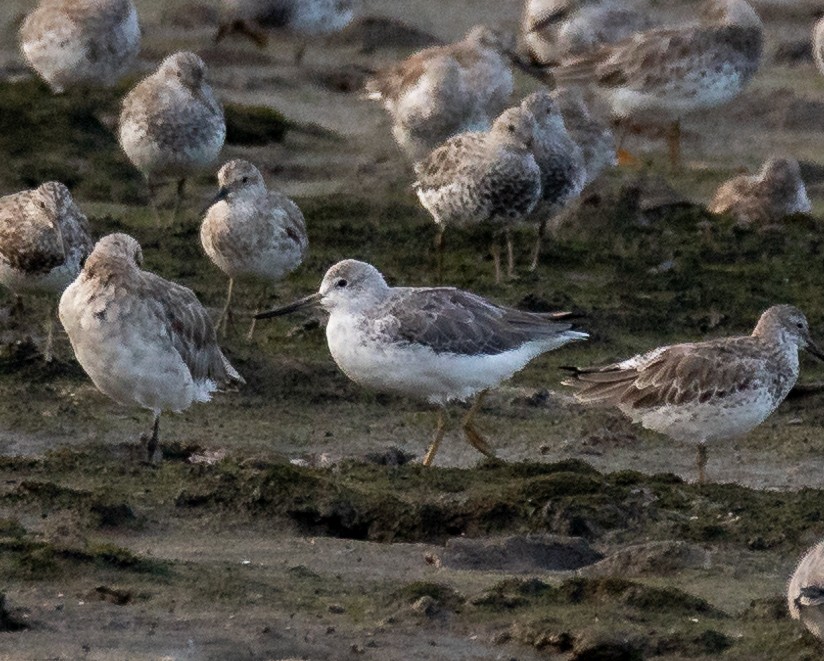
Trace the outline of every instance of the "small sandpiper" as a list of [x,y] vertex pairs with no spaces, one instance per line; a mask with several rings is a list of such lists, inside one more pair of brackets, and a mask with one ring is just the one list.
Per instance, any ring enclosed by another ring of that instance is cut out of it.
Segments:
[[[219,192],[205,215],[200,232],[202,246],[214,264],[229,277],[229,281],[225,307],[216,325],[225,337],[229,319],[233,285],[237,278],[249,278],[270,283],[279,281],[301,264],[308,248],[308,239],[303,215],[297,205],[281,192],[267,189],[260,171],[248,161],[237,159],[225,163],[218,173]],[[254,320],[246,338],[251,340],[254,328]]]
[[513,77],[509,60],[510,54],[501,35],[480,24],[472,28],[463,39],[452,44],[425,49],[396,64],[377,72],[365,85],[368,98],[381,101],[392,121],[392,131],[396,141],[412,162],[418,162],[450,137],[465,132],[486,130],[497,116],[508,106],[513,89]]
[[317,293],[280,308],[257,315],[260,319],[282,315],[313,306],[322,306],[330,315],[326,333],[330,353],[341,370],[352,380],[369,388],[428,402],[438,407],[438,421],[435,436],[423,460],[424,465],[431,465],[445,432],[444,407],[450,400],[465,400],[478,394],[462,423],[467,441],[484,455],[495,456],[488,444],[474,426],[473,421],[487,391],[509,378],[537,356],[575,340],[587,339],[588,335],[562,320],[565,314],[537,314],[496,305],[477,295],[455,288],[389,287],[378,269],[366,263],[349,259],[336,264],[328,270]]
[[680,119],[687,113],[713,108],[729,101],[739,94],[754,76],[760,65],[764,38],[762,21],[746,0],[708,0],[704,5],[702,23],[652,29],[613,44],[603,46],[595,52],[555,68],[553,74],[560,85],[592,84],[610,103],[614,115],[626,130],[628,120],[660,122],[667,118],[671,123],[668,133],[671,165],[680,166]]
[[742,225],[756,224],[760,225],[773,224],[792,214],[810,212],[812,208],[800,171],[799,163],[793,158],[769,158],[756,175],[742,175],[734,177],[721,185],[715,193],[707,209],[714,213],[726,213],[731,215]]
[[137,12],[132,0],[41,0],[36,8],[26,16],[19,33],[21,49],[26,60],[55,93],[61,93],[70,87],[86,85],[113,86],[131,68],[140,50],[140,31]]
[[601,121],[592,114],[579,87],[569,88],[556,88],[551,95],[560,108],[566,128],[571,138],[582,149],[586,172],[586,185],[590,184],[607,168],[617,165],[615,136],[611,127],[607,122]]
[[[532,112],[517,106],[501,114],[488,132],[467,132],[449,139],[416,166],[417,180],[414,186],[421,204],[429,211],[438,228],[436,243],[439,255],[439,273],[443,257],[443,231],[449,225],[466,226],[485,225],[506,238],[509,275],[513,273],[513,255],[510,228],[527,217],[541,199],[541,172],[532,150],[537,128]],[[501,281],[500,248],[497,237],[490,248],[494,261],[496,283]]]
[[775,305],[763,313],[751,335],[725,338],[660,347],[618,363],[600,367],[568,368],[574,375],[563,383],[577,389],[575,397],[581,403],[616,406],[634,422],[681,442],[696,443],[698,447],[698,480],[704,482],[707,457],[706,443],[730,439],[746,434],[764,421],[781,403],[795,384],[799,371],[798,351],[804,348],[823,361],[824,356],[811,339],[807,320],[801,311],[791,305]]
[[59,306],[60,319],[69,337],[78,361],[100,391],[122,405],[141,407],[153,411],[154,423],[146,445],[148,460],[152,461],[158,443],[160,414],[165,410],[180,412],[195,402],[207,402],[218,388],[243,384],[243,380],[219,349],[214,327],[207,312],[191,290],[142,269],[142,252],[137,240],[127,235],[118,233],[106,236],[98,241],[78,277],[63,293]]
[[223,146],[226,134],[226,127],[223,110],[206,79],[206,66],[199,56],[190,52],[179,52],[166,57],[155,72],[137,84],[123,100],[119,121],[119,141],[127,157],[146,178],[149,188],[150,200],[158,220],[155,195],[158,182],[167,179],[177,179],[177,194],[172,219],[176,217],[182,200],[186,179],[191,174],[207,167],[216,160]]
[[[20,295],[31,292],[41,292],[59,296],[79,273],[84,261],[92,251],[93,243],[86,217],[74,202],[66,186],[58,182],[48,182],[35,189],[0,197],[0,282],[14,293],[20,308]],[[52,358],[53,329],[55,310],[53,306],[48,313],[46,343],[43,355],[48,363]]]
[[[558,105],[547,91],[537,91],[527,96],[521,103],[521,108],[531,113],[535,119],[535,135],[532,145],[532,153],[541,172],[541,198],[532,213],[539,223],[537,239],[530,268],[533,272],[537,268],[542,241],[550,218],[581,193],[587,180],[587,176],[583,151],[572,138],[566,128],[564,119]],[[510,255],[509,262],[513,261]]]
[[296,64],[300,64],[304,56],[309,38],[338,32],[348,26],[356,15],[359,4],[358,0],[221,0],[221,22],[215,37],[215,43],[232,34],[240,34],[249,38],[261,48],[268,44],[268,29],[282,30],[297,35],[301,40],[295,51],[294,58]]

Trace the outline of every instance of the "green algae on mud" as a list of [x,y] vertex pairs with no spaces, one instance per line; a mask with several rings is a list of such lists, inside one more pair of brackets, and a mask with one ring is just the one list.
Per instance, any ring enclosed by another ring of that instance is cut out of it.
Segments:
[[140,526],[143,513],[166,511],[171,516],[220,516],[233,512],[285,521],[307,533],[370,541],[441,542],[452,536],[540,532],[579,535],[594,541],[628,542],[633,539],[682,539],[696,543],[723,545],[754,551],[795,550],[812,535],[824,534],[824,494],[816,488],[789,492],[759,491],[733,484],[693,485],[668,474],[648,476],[634,472],[600,473],[582,461],[566,461],[553,464],[485,462],[475,469],[428,469],[415,464],[392,467],[349,461],[328,470],[260,460],[251,463],[231,456],[211,466],[168,460],[154,471],[124,464],[113,452],[89,453],[82,449],[62,449],[37,460],[4,458],[0,470],[7,483],[0,493],[0,504],[12,514],[69,511],[89,530]]
[[[53,95],[44,83],[34,78],[14,82],[0,81],[0,158],[6,165],[0,179],[0,187],[7,192],[35,187],[46,181],[57,180],[67,185],[76,198],[128,204],[143,204],[146,193],[143,179],[128,161],[118,145],[115,132],[120,100],[135,81],[129,80],[110,90],[92,89],[70,91],[61,95]],[[282,141],[293,125],[274,109],[227,103],[226,107],[227,143],[248,146],[264,145]]]

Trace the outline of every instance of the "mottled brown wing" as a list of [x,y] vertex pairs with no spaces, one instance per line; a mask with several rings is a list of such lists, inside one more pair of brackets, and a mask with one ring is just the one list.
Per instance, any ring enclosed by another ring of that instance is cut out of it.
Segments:
[[472,132],[460,134],[449,139],[430,153],[427,157],[415,166],[417,176],[416,187],[424,190],[440,188],[454,182],[455,178],[463,172],[466,163],[475,161],[479,155],[483,153],[485,145],[484,133]]
[[756,375],[764,360],[749,343],[750,338],[737,338],[723,343],[685,344],[668,347],[650,353],[648,358],[641,356],[614,365],[576,370],[574,376],[563,383],[578,388],[576,398],[583,402],[622,406],[637,409],[655,408],[666,405],[678,405],[693,402],[702,403],[754,388],[758,384]]
[[404,92],[416,83],[425,72],[429,63],[433,58],[443,56],[443,47],[436,46],[424,50],[410,56],[402,61],[378,71],[371,78],[366,81],[365,86],[366,91],[371,94],[376,94],[386,99],[397,101]]
[[379,312],[379,325],[391,333],[395,340],[427,346],[437,353],[445,353],[494,355],[520,347],[527,342],[554,336],[571,329],[573,324],[555,321],[552,314],[531,313],[495,305],[476,295],[453,288],[418,289],[400,290],[397,296],[391,298]]
[[141,297],[150,302],[151,306],[164,325],[175,349],[180,355],[195,380],[211,379],[219,385],[243,381],[223,355],[218,345],[214,327],[205,309],[191,290],[185,287],[166,280],[150,272],[143,272],[141,280],[145,291],[140,292]]
[[45,274],[65,261],[65,247],[59,229],[46,210],[41,209],[32,201],[30,190],[0,198],[0,256],[14,269],[31,274]]
[[740,63],[741,68],[748,69],[752,66],[743,61],[742,50],[746,45],[740,42],[754,37],[749,31],[733,26],[711,27],[696,26],[692,28],[664,28],[647,31],[615,44],[605,46],[592,55],[578,60],[558,68],[553,72],[559,80],[566,82],[591,81],[604,88],[623,87],[641,92],[648,92],[671,85],[689,73],[692,78],[699,79],[706,73],[716,73],[723,63]]

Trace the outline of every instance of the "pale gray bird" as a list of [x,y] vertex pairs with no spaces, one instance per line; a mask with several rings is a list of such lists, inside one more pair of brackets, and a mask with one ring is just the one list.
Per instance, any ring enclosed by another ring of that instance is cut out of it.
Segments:
[[501,35],[483,25],[472,28],[462,40],[448,45],[428,48],[380,71],[366,82],[367,97],[381,101],[391,120],[393,136],[411,161],[417,162],[450,137],[464,132],[486,130],[495,118],[508,106],[513,88],[513,76],[507,56],[508,49]]
[[223,146],[226,134],[226,127],[223,109],[206,79],[206,67],[200,57],[190,52],[179,52],[167,57],[155,72],[137,84],[123,100],[118,129],[119,141],[127,157],[146,178],[153,207],[157,215],[155,197],[157,184],[162,181],[172,179],[177,181],[177,194],[172,219],[176,217],[182,200],[186,179],[190,175],[211,165],[217,158]]
[[328,270],[317,293],[278,309],[260,314],[257,318],[268,318],[319,305],[330,314],[326,334],[331,355],[341,370],[356,383],[380,392],[391,393],[430,403],[438,406],[438,421],[435,436],[423,460],[424,466],[432,463],[445,432],[444,407],[453,400],[477,398],[462,422],[466,441],[486,456],[494,456],[492,449],[472,423],[487,392],[526,366],[533,358],[573,341],[586,339],[588,334],[573,329],[572,324],[562,321],[567,313],[541,314],[521,311],[497,305],[477,295],[454,288],[389,287],[377,268],[363,262],[349,259],[337,263]]
[[28,63],[55,93],[62,93],[66,88],[82,85],[112,86],[130,70],[140,50],[140,31],[137,12],[132,0],[41,0],[35,9],[26,16],[19,33],[21,50]]
[[648,4],[630,0],[525,0],[521,26],[521,33],[528,52],[534,62],[545,65],[559,62],[591,52],[603,45],[623,40],[638,32],[652,28],[655,24],[650,15]]
[[[93,246],[86,217],[74,202],[69,190],[60,182],[48,182],[36,188],[0,197],[0,283],[9,289],[17,298],[19,308],[21,295],[36,292],[59,296],[76,277]],[[50,308],[47,320],[47,338],[43,354],[48,363],[52,358],[54,308]]]
[[152,411],[155,420],[146,447],[149,462],[153,459],[159,438],[159,419],[162,411],[183,411],[195,402],[208,402],[215,390],[244,383],[242,378],[223,355],[217,342],[215,330],[207,312],[191,290],[142,269],[142,251],[137,241],[128,235],[118,233],[106,236],[98,241],[78,277],[63,293],[59,306],[60,319],[68,335],[78,361],[100,391],[123,406],[138,406]]
[[786,397],[797,380],[799,369],[798,351],[804,349],[824,361],[824,355],[812,341],[807,320],[801,311],[791,305],[775,305],[763,312],[751,335],[660,347],[615,364],[602,367],[568,368],[574,375],[563,383],[576,389],[575,398],[582,403],[615,406],[633,421],[678,441],[698,444],[698,481],[704,482],[707,457],[706,443],[734,438],[746,434],[764,421]]
[[[207,211],[201,226],[200,235],[202,246],[212,262],[230,278],[225,305],[216,325],[225,336],[229,318],[233,287],[236,279],[247,278],[270,283],[277,282],[301,265],[308,247],[308,239],[303,214],[293,201],[278,191],[268,190],[260,172],[254,165],[244,160],[232,160],[223,165],[218,174],[219,192]],[[247,336],[251,340],[254,328],[254,320]]]
[[575,87],[565,88],[561,87],[554,90],[551,95],[560,108],[564,120],[564,124],[571,138],[582,149],[586,172],[586,184],[590,184],[607,168],[617,165],[615,136],[611,127],[606,122],[600,121],[591,114],[580,89]]

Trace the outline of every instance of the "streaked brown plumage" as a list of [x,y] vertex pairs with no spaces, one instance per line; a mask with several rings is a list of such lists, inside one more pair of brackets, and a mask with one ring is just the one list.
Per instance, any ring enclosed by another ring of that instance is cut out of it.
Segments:
[[791,158],[772,158],[767,160],[756,175],[740,175],[722,184],[717,190],[707,209],[715,214],[728,213],[737,219],[741,225],[774,223],[789,215],[810,212],[812,208],[802,179],[798,162]]
[[495,117],[508,106],[513,87],[513,78],[509,64],[503,56],[507,48],[498,34],[483,26],[476,26],[460,41],[444,46],[428,48],[380,71],[367,81],[365,88],[369,97],[382,102],[393,123],[392,129],[395,139],[412,161],[418,161],[447,139],[462,132],[487,129]]
[[[796,307],[778,304],[765,311],[751,335],[661,347],[621,362],[601,367],[571,368],[574,375],[563,383],[576,389],[575,398],[582,403],[615,406],[634,421],[679,441],[697,443],[701,454],[705,442],[729,439],[747,433],[765,420],[786,397],[798,377],[798,350],[806,348],[819,357],[824,357],[811,340],[807,320]],[[703,479],[703,470],[706,457],[699,454],[699,479]]]

